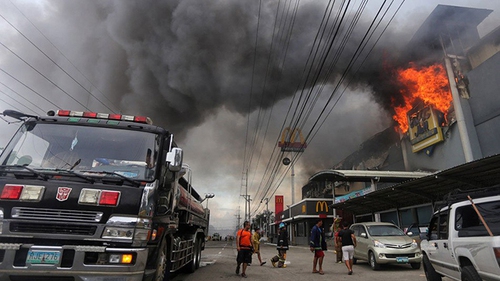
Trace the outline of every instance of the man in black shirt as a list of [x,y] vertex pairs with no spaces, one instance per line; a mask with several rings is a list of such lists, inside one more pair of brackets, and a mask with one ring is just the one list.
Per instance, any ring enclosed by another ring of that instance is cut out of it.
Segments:
[[348,222],[343,222],[343,228],[339,233],[339,237],[341,240],[342,244],[342,248],[343,258],[347,268],[348,268],[348,274],[352,276],[353,269],[352,271],[353,263],[354,247],[356,247],[356,239],[352,230],[348,228],[349,224]]

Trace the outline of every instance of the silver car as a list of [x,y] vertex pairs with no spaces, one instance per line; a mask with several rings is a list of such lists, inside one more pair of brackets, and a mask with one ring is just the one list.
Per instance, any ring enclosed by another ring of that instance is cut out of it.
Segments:
[[421,265],[421,252],[416,240],[406,235],[402,230],[392,223],[376,222],[354,223],[350,228],[353,230],[357,240],[357,246],[354,252],[354,263],[358,259],[363,260],[367,260],[373,270],[379,270],[381,264],[410,264],[413,269],[419,269]]

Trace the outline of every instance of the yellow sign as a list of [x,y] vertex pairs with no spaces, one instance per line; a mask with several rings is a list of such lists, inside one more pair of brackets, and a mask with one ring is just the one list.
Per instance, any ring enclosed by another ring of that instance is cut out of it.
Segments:
[[316,213],[320,212],[319,211],[323,212],[325,209],[325,212],[328,212],[329,210],[328,205],[326,201],[317,201],[316,206]]
[[[292,128],[288,127],[284,129],[282,133],[280,142],[278,143],[278,147],[282,147],[281,148],[282,151],[286,151],[303,152],[304,150],[307,146],[300,128],[296,128],[290,133],[291,129]],[[296,137],[297,139],[297,133],[301,142],[295,142]]]
[[304,205],[306,204],[302,205],[302,213],[306,213],[306,205]]
[[410,141],[412,145],[412,152],[417,152],[428,147],[440,142],[444,140],[441,125],[440,119],[444,117],[439,118],[439,112],[430,107],[426,107],[422,108],[416,108],[408,112],[408,115],[407,115],[410,126],[409,131]]

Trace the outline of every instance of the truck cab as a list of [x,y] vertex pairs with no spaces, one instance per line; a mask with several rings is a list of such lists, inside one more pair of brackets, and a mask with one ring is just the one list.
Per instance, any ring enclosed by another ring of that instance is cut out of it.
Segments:
[[[484,196],[480,194],[471,194],[471,201],[464,196],[459,196],[460,199],[449,200],[446,205],[438,210],[431,219],[427,235],[421,243],[424,269],[428,281],[438,281],[445,277],[457,280],[500,280],[500,195]],[[491,194],[498,194],[498,186],[487,192]]]
[[193,271],[198,267],[208,227],[209,210],[203,208],[200,202],[201,198],[191,185],[191,170],[182,163],[182,150],[176,146],[171,133],[160,127],[152,125],[148,117],[60,110],[43,117],[28,115],[13,111],[5,111],[4,115],[22,121],[22,125],[0,155],[0,280],[102,280],[112,276],[126,281],[139,280],[167,280],[169,272],[184,268]]

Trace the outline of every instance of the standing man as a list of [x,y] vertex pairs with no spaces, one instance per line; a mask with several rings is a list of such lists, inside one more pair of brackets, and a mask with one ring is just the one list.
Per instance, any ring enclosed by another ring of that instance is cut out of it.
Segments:
[[289,248],[288,237],[288,232],[287,232],[285,223],[281,222],[279,225],[279,233],[277,247],[278,253],[279,254],[274,257],[271,260],[273,267],[276,267],[276,262],[278,263],[278,267],[281,268],[286,268],[286,263],[285,265],[286,257],[286,253]]
[[348,270],[348,275],[352,275],[353,271],[352,269],[353,265],[354,246],[355,248],[356,246],[356,239],[354,233],[351,229],[348,228],[349,224],[347,221],[343,222],[343,229],[339,232],[339,236],[341,240],[342,244],[342,248],[343,258],[345,263]]
[[[323,224],[323,219],[318,219],[316,224],[312,227],[311,233],[310,248],[311,252],[314,252],[313,267],[312,273],[318,273],[321,275],[325,274],[322,269],[324,254],[323,250],[327,250],[327,247],[324,233],[324,229],[322,228]],[[319,271],[316,269],[319,262]]]
[[247,265],[252,262],[252,254],[253,252],[251,238],[252,235],[250,231],[250,224],[248,221],[244,221],[243,228],[237,232],[237,237],[236,242],[238,254],[237,255],[237,263],[236,274],[239,275],[240,270],[240,266],[242,263],[242,271],[241,276],[245,278],[247,277],[246,272]]
[[337,229],[339,230],[336,230],[334,235],[335,239],[335,244],[336,258],[336,262],[338,263],[342,263],[342,244],[340,236],[339,238],[339,233],[341,230],[342,229]]
[[255,253],[256,253],[261,266],[262,266],[267,262],[262,262],[260,251],[260,242],[261,234],[259,226],[255,227],[255,231],[252,237],[252,241],[254,252]]

